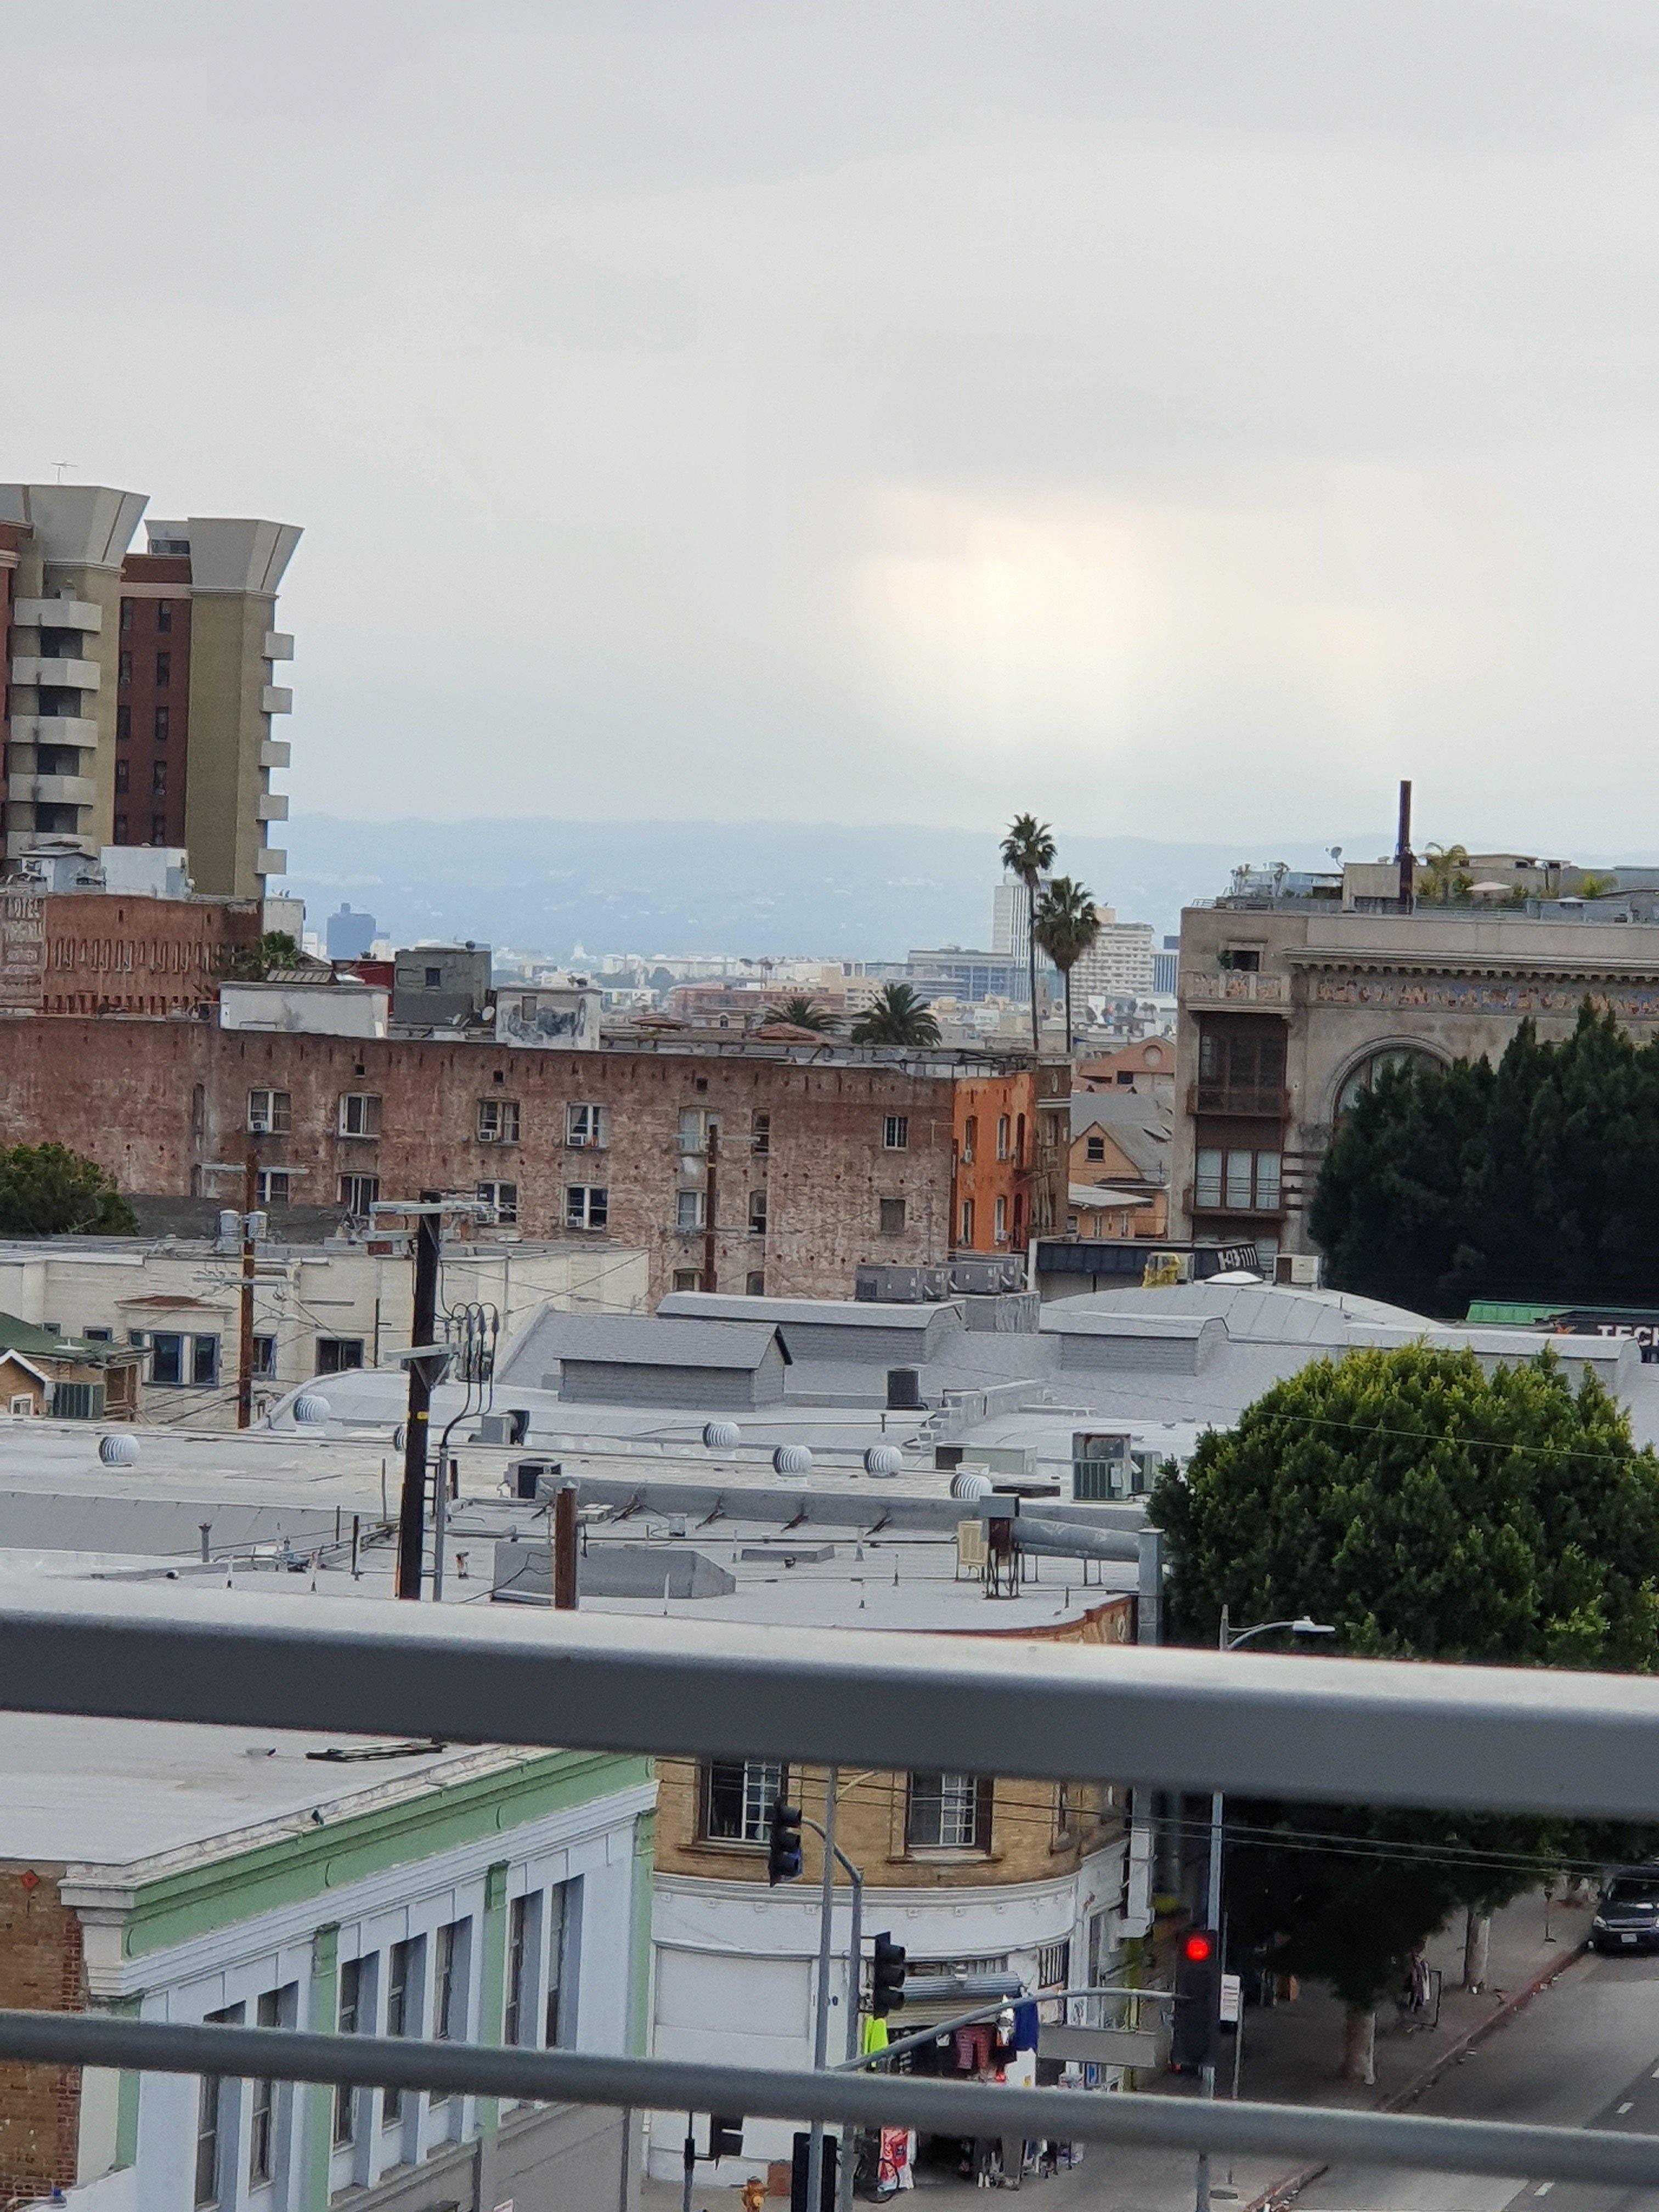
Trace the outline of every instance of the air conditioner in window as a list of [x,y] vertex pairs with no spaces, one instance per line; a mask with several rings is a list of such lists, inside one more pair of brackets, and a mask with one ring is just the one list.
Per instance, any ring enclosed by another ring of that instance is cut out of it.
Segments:
[[263,1115],[251,1114],[249,1117],[249,1132],[257,1134],[271,1134],[271,1126],[270,1117]]

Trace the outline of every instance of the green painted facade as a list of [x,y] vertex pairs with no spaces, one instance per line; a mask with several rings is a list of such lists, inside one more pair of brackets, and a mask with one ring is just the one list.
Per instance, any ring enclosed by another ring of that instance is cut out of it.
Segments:
[[123,1955],[137,1958],[282,1907],[308,1902],[392,1868],[437,1855],[652,1780],[653,1763],[646,1757],[556,1753],[452,1784],[438,1784],[403,1799],[301,1830],[258,1846],[139,1886],[123,1931]]

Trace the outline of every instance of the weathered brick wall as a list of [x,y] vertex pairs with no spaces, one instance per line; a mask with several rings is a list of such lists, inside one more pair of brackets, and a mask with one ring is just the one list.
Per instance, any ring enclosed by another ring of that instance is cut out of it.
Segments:
[[[716,1286],[740,1292],[755,1273],[771,1295],[850,1296],[859,1261],[940,1261],[951,1248],[954,1080],[860,1064],[807,1064],[687,1053],[567,1053],[453,1042],[385,1042],[222,1030],[209,1023],[44,1018],[0,1022],[0,1142],[59,1140],[100,1161],[130,1192],[237,1196],[234,1176],[204,1170],[244,1158],[250,1090],[283,1090],[291,1098],[291,1133],[258,1140],[261,1164],[293,1170],[295,1203],[331,1204],[346,1174],[378,1177],[382,1200],[414,1196],[422,1188],[469,1191],[484,1179],[517,1185],[520,1228],[529,1237],[562,1234],[569,1185],[607,1189],[609,1238],[650,1255],[653,1297],[672,1287],[676,1271],[704,1267],[704,1237],[675,1230],[677,1192],[689,1186],[678,1144],[683,1109],[720,1115]],[[608,1145],[599,1153],[566,1145],[566,1106],[581,1103],[606,1109]],[[339,1098],[352,1091],[380,1098],[380,1135],[368,1139],[339,1135]],[[517,1103],[520,1136],[516,1146],[479,1142],[478,1107],[485,1100]],[[750,1233],[750,1192],[764,1188],[769,1199],[765,1236]],[[905,1116],[907,1143],[901,1151],[884,1143],[888,1115]],[[883,1230],[882,1199],[903,1200],[903,1228]],[[766,1152],[753,1149],[756,1114],[769,1118]]]
[[45,949],[43,1010],[48,1013],[120,1012],[155,1016],[191,1010],[215,999],[225,961],[233,951],[257,946],[263,929],[260,908],[254,902],[227,902],[114,896],[100,893],[48,894],[42,902]]
[[[75,1913],[60,1902],[57,1869],[0,1861],[0,2008],[65,2011],[82,2009],[85,2001],[80,1926]],[[46,2195],[54,2184],[67,2188],[75,2182],[81,2077],[77,2069],[24,2066],[0,2061],[0,2202]]]

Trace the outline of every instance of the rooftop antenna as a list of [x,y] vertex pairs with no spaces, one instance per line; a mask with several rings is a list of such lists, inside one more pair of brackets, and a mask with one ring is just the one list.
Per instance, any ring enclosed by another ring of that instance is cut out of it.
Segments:
[[61,485],[65,470],[75,468],[77,465],[66,461],[59,461],[53,464],[57,472],[57,482]]

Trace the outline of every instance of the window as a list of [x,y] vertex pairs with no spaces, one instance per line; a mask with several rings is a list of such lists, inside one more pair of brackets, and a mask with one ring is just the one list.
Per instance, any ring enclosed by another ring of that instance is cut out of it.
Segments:
[[604,1147],[605,1141],[603,1111],[599,1106],[589,1104],[570,1104],[566,1109],[567,1143],[572,1147],[597,1149]]
[[526,1894],[512,1899],[509,1911],[507,1972],[507,1991],[502,2041],[509,2047],[518,2046],[524,2039],[524,2029],[527,2024],[532,1964],[531,1948],[536,1931],[538,1900]]
[[1006,1241],[1007,1229],[1007,1200],[1006,1195],[999,1195],[994,1199],[994,1236],[996,1242],[1000,1243]]
[[750,1191],[748,1202],[749,1233],[752,1236],[764,1237],[767,1232],[768,1194],[764,1188]]
[[166,706],[157,706],[154,710],[153,730],[154,742],[158,744],[166,744],[169,733],[169,708]]
[[182,1383],[184,1376],[184,1348],[186,1340],[179,1334],[157,1331],[152,1334],[149,1340],[152,1352],[150,1382],[156,1385],[176,1386]]
[[1094,1164],[1103,1164],[1106,1157],[1105,1139],[1102,1133],[1092,1133],[1087,1136],[1085,1142],[1085,1156],[1088,1162]]
[[[363,1961],[358,1958],[341,1963],[337,2032],[344,2035],[362,2033],[362,2012],[364,1990]],[[356,2131],[356,2094],[348,2084],[337,2084],[334,2095],[333,2142],[338,2148],[354,2142]]]
[[284,1091],[254,1089],[249,1092],[247,1127],[254,1133],[288,1134],[291,1129],[291,1094]]
[[1195,1156],[1194,1206],[1198,1210],[1274,1212],[1280,1208],[1282,1157],[1279,1151],[1254,1151],[1243,1148],[1201,1147]]
[[672,1272],[672,1287],[675,1291],[696,1291],[702,1288],[702,1274],[698,1269],[677,1269]]
[[154,846],[164,846],[167,842],[167,825],[165,815],[153,814],[151,818],[150,843]]
[[879,1200],[879,1226],[881,1233],[893,1235],[903,1233],[906,1223],[906,1200],[902,1197],[882,1197]]
[[380,1133],[382,1101],[379,1096],[366,1094],[343,1094],[339,1099],[338,1122],[339,1133],[343,1136],[356,1138],[375,1138]]
[[220,1373],[220,1339],[216,1334],[195,1336],[191,1340],[191,1380],[193,1386],[200,1388],[217,1388]]
[[997,1126],[997,1146],[996,1157],[1000,1162],[1006,1162],[1009,1157],[1011,1130],[1010,1116],[1005,1115],[999,1117]]
[[52,1389],[52,1411],[56,1418],[88,1419],[101,1419],[105,1413],[105,1385],[88,1382],[58,1381]]
[[518,1102],[506,1099],[490,1098],[478,1101],[476,1136],[480,1143],[517,1144],[520,1139],[520,1106]]
[[380,1184],[379,1176],[355,1174],[340,1176],[338,1185],[338,1203],[349,1214],[367,1218],[379,1200]]
[[131,684],[133,672],[133,657],[131,649],[123,648],[119,651],[118,664],[118,683],[124,687]]
[[361,1370],[363,1365],[364,1340],[334,1336],[319,1336],[316,1341],[316,1373],[320,1376]]
[[750,1759],[709,1762],[703,1769],[702,1798],[702,1831],[704,1839],[753,1844],[768,1842],[772,1805],[787,1796],[787,1767],[778,1761]]
[[717,1135],[720,1127],[720,1116],[702,1109],[682,1109],[678,1120],[678,1151],[684,1157],[696,1157],[707,1155],[711,1132]]
[[128,817],[125,811],[118,811],[114,817],[114,842],[118,844],[125,844],[129,840]]
[[118,741],[129,742],[131,737],[131,710],[130,705],[118,705],[116,717],[116,734]]
[[442,981],[441,968],[435,966],[426,966],[424,969],[424,988],[430,989],[441,989]]
[[757,1297],[765,1296],[765,1279],[763,1271],[751,1271],[745,1273],[745,1295]]
[[[217,2204],[221,2192],[221,2125],[223,2114],[222,2082],[218,2076],[204,2076],[199,2081],[193,2199],[196,2207]],[[205,2024],[240,2024],[241,2007],[237,2005],[205,2014]]]
[[1200,1034],[1199,1077],[1201,1084],[1232,1091],[1279,1089],[1283,1085],[1285,1072],[1285,1036],[1277,1024],[1270,1032],[1209,1026]]
[[129,762],[125,758],[117,758],[114,766],[114,791],[117,795],[127,794],[129,788]]
[[480,1202],[492,1208],[497,1223],[516,1224],[518,1218],[518,1187],[515,1182],[482,1182],[476,1186],[476,1195]]
[[1442,1064],[1432,1055],[1414,1047],[1385,1047],[1364,1057],[1345,1079],[1337,1095],[1335,1114],[1338,1117],[1352,1109],[1360,1097],[1372,1089],[1387,1071],[1396,1066],[1419,1073],[1436,1069]]
[[171,674],[171,659],[170,650],[157,650],[155,663],[155,680],[156,686],[164,688],[170,686]]
[[974,1159],[977,1139],[977,1117],[975,1114],[966,1116],[962,1149],[962,1158],[964,1164],[971,1164]]
[[256,1334],[253,1339],[253,1374],[256,1378],[272,1379],[276,1374],[276,1337],[270,1334]]
[[262,1170],[256,1172],[256,1203],[262,1207],[273,1203],[288,1204],[291,1196],[291,1174],[288,1170]]
[[751,1115],[751,1152],[757,1158],[769,1155],[770,1120],[769,1112],[757,1112]]
[[173,603],[166,599],[157,602],[156,617],[156,629],[163,634],[170,633],[173,626]]
[[165,796],[167,792],[167,762],[163,759],[157,759],[152,764],[152,793],[157,796]]
[[605,1228],[608,1219],[608,1188],[604,1187],[571,1186],[566,1188],[565,1223],[568,1228],[594,1230]]
[[574,1989],[569,1987],[572,1978],[568,1970],[573,1954],[575,1913],[573,1908],[579,1885],[568,1882],[551,1887],[546,1893],[547,1937],[546,1955],[547,1993],[544,2023],[546,2047],[557,2048],[574,2039]]
[[[414,1985],[417,1966],[418,1939],[409,1939],[392,1944],[388,1955],[386,2033],[390,2037],[402,2037],[408,2034],[411,2002],[416,1996]],[[382,2113],[384,2124],[390,2125],[402,2118],[403,2090],[390,2087],[383,2091]]]
[[87,1341],[109,1343],[113,1342],[113,1330],[106,1327],[88,1327],[82,1333]]
[[988,1779],[957,1772],[916,1772],[910,1776],[907,1814],[907,1848],[912,1850],[945,1849],[989,1851],[993,1784]]
[[[268,2184],[273,2179],[276,2083],[269,2078],[254,2080],[251,2084],[248,2179],[250,2188]],[[260,1994],[256,2007],[256,2024],[262,2027],[276,2027],[281,2025],[280,1992],[270,1991]]]
[[963,1199],[961,1203],[959,1243],[964,1248],[971,1249],[973,1245],[975,1206],[973,1199]]
[[9,1409],[12,1416],[32,1415],[35,1411],[35,1401],[30,1395],[20,1394],[11,1396]]
[[700,1190],[689,1191],[682,1190],[677,1193],[676,1226],[680,1231],[701,1231],[706,1224],[706,1193]]
[[1036,1955],[1036,1983],[1040,1989],[1063,1990],[1070,1986],[1070,1942],[1068,1938],[1038,1946]]
[[884,1117],[884,1147],[889,1150],[908,1150],[908,1116],[902,1115],[889,1115]]
[[[441,1926],[434,1942],[432,2035],[437,2040],[465,2040],[467,2024],[467,1999],[466,1995],[468,1922],[459,1921]],[[447,2101],[448,2092],[434,2091],[431,2097],[434,2103]]]
[[120,603],[119,628],[123,634],[130,633],[133,628],[134,602],[131,598],[123,598]]

